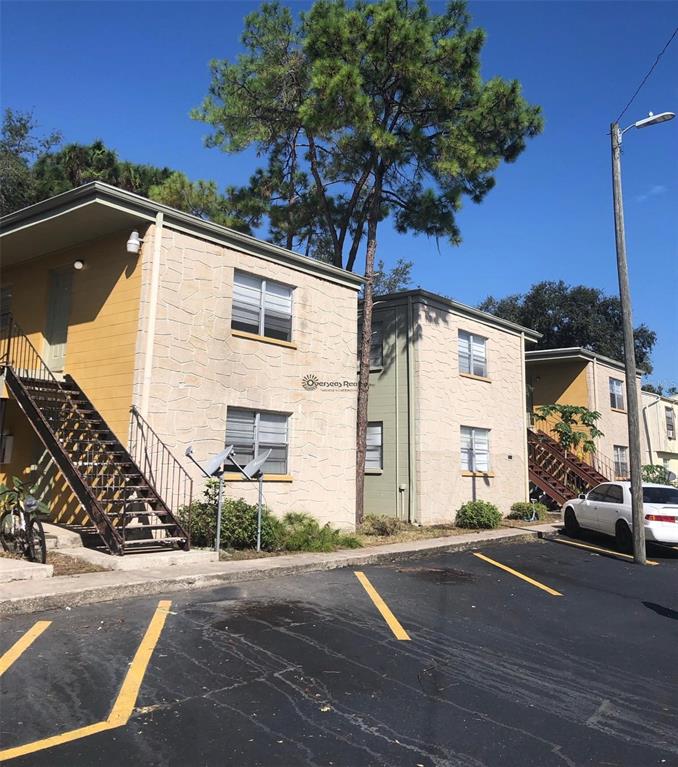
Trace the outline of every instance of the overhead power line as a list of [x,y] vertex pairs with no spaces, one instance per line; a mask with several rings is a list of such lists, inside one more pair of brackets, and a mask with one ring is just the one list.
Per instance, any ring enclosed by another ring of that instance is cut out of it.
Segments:
[[650,69],[642,80],[631,98],[618,117],[616,121],[618,123],[631,105],[642,88],[651,75],[664,53],[678,33],[678,27],[676,27],[673,32],[673,33],[661,51],[660,51]]

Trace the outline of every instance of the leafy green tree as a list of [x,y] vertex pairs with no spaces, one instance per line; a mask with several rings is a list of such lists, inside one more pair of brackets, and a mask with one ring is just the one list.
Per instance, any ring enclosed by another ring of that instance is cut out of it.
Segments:
[[8,107],[4,112],[0,142],[0,216],[31,204],[35,201],[36,189],[31,168],[36,160],[50,151],[53,146],[59,143],[61,136],[55,132],[43,137],[36,135],[36,122],[31,112],[18,112]]
[[[535,283],[526,294],[513,294],[501,299],[489,296],[478,306],[482,310],[538,331],[543,336],[535,348],[553,348],[582,347],[617,360],[623,360],[623,338],[621,309],[619,297],[605,295],[601,290],[581,285],[569,286],[563,280]],[[634,331],[636,362],[639,368],[648,373],[652,371],[651,352],[656,340],[656,334],[642,323]]]
[[256,180],[270,188],[266,214],[284,241],[306,240],[307,253],[319,246],[320,254],[336,266],[354,270],[361,243],[365,242],[365,287],[358,401],[356,488],[356,523],[362,520],[373,285],[379,224],[390,215],[398,231],[444,237],[456,245],[462,238],[455,218],[464,196],[479,203],[494,185],[494,173],[502,161],[513,162],[542,127],[539,108],[529,105],[521,95],[519,82],[498,78],[482,81],[479,58],[485,32],[472,28],[464,2],[451,2],[441,14],[432,13],[424,0],[410,3],[406,0],[357,0],[349,6],[342,0],[319,0],[296,21],[289,9],[277,3],[266,4],[245,19],[242,53],[235,62],[213,60],[208,96],[192,115],[213,127],[206,144],[234,153],[253,146],[266,161]]
[[396,263],[390,270],[386,270],[383,260],[379,260],[376,265],[374,273],[373,286],[373,293],[375,296],[388,294],[408,289],[411,285],[411,270],[414,265],[414,262],[399,258]]
[[678,386],[674,385],[654,384],[647,382],[642,385],[642,390],[660,396],[673,397],[678,394]]
[[594,453],[596,449],[595,439],[604,436],[603,432],[598,429],[596,424],[601,417],[601,413],[597,411],[592,411],[583,406],[556,404],[550,404],[537,407],[535,413],[537,421],[555,420],[551,428],[561,446],[567,451],[574,452],[580,450],[584,453]]

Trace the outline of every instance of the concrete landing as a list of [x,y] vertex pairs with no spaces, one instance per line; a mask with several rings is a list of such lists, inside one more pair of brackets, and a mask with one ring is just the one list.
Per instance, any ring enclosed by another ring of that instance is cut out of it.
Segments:
[[193,550],[187,551],[175,550],[163,552],[128,554],[121,556],[112,555],[84,547],[79,548],[75,547],[66,549],[59,548],[59,553],[65,556],[76,558],[109,570],[122,571],[140,571],[151,572],[157,569],[176,566],[185,568],[196,567],[219,561],[215,551]]
[[53,565],[32,563],[22,559],[13,559],[0,557],[0,583],[5,583],[13,581],[36,580],[51,578],[53,574]]

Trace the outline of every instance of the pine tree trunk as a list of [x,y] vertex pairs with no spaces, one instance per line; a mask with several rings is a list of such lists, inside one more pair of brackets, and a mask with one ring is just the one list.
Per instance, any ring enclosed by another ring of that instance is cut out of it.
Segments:
[[364,514],[364,492],[367,427],[370,365],[370,354],[372,331],[373,291],[374,265],[377,246],[377,233],[378,209],[375,204],[368,217],[365,274],[366,281],[364,293],[362,316],[362,337],[360,350],[357,410],[356,461],[356,527],[362,523]]

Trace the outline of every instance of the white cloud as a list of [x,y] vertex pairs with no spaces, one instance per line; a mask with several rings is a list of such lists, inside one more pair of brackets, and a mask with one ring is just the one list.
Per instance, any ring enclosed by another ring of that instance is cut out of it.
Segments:
[[653,185],[648,191],[643,194],[636,196],[636,201],[640,203],[644,202],[649,199],[663,194],[668,191],[668,187],[664,185]]

